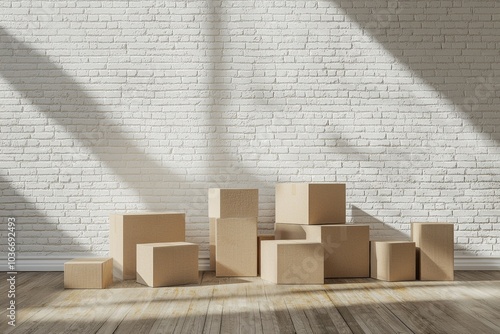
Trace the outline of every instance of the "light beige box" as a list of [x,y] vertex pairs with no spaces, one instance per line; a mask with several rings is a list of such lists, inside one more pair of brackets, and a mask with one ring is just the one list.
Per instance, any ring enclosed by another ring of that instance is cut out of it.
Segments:
[[98,289],[107,288],[113,284],[113,260],[110,256],[103,258],[77,258],[69,261],[64,264],[64,288],[77,288]]
[[260,259],[261,255],[261,241],[266,240],[275,240],[275,236],[273,235],[263,235],[263,234],[257,236],[257,275],[260,275],[261,269]]
[[215,236],[216,248],[216,276],[257,276],[257,217],[252,218],[224,218],[216,220]]
[[276,187],[275,201],[276,217],[276,223],[301,224],[313,225],[324,224],[344,224],[346,221],[346,189],[345,184],[326,184],[304,183],[278,183]]
[[412,223],[411,230],[412,239],[415,243],[417,248],[417,279],[422,280],[454,280],[454,226],[450,223]]
[[278,284],[324,284],[324,264],[323,248],[320,243],[313,242],[305,240],[266,240],[261,242],[261,276],[263,280],[269,281]]
[[404,241],[371,241],[371,277],[377,279],[387,281],[411,281],[416,279],[416,248],[414,242]]
[[336,225],[309,225],[283,224],[277,223],[275,226],[275,236],[277,240],[284,239],[284,240],[303,239],[314,242],[320,242],[324,249],[324,270],[325,278],[344,278],[367,277],[370,275],[369,268],[370,263],[369,246],[369,225],[348,225],[344,224]]
[[172,242],[168,243],[150,243],[137,245],[137,282],[152,287],[160,287],[199,283],[198,282],[199,273],[198,268],[198,245],[186,242]]
[[136,279],[136,245],[143,243],[170,242],[181,242],[185,241],[185,214],[174,212],[164,212],[162,213],[134,213],[110,216],[110,254],[113,258],[114,270],[113,269],[114,277],[120,280],[132,279]]
[[237,218],[258,217],[258,189],[232,189],[210,188],[208,192],[209,218]]

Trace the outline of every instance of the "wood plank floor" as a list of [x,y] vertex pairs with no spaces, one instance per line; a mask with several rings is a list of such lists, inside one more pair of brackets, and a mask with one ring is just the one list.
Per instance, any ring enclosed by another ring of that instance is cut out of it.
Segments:
[[62,272],[28,272],[17,274],[17,327],[7,326],[7,286],[5,278],[1,280],[0,289],[2,304],[0,311],[0,333],[189,333],[385,333],[451,333],[456,334],[500,333],[500,271],[458,271],[454,282],[403,282],[391,283],[368,279],[327,280],[325,285],[280,286],[267,283],[258,278],[215,278],[213,272],[200,272],[200,284],[180,287],[158,288],[149,288],[130,281],[116,283],[112,288],[103,290],[64,290]]

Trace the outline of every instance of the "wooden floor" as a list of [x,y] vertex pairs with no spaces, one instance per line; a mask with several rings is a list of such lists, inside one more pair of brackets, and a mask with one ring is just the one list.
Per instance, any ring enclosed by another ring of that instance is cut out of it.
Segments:
[[5,279],[1,280],[0,289],[2,304],[0,311],[0,333],[189,333],[398,333],[500,333],[500,271],[465,272],[456,272],[456,280],[452,282],[418,282],[390,283],[367,279],[330,280],[324,285],[290,286],[278,286],[263,281],[258,278],[215,278],[213,272],[200,273],[200,285],[166,288],[149,288],[130,281],[118,283],[106,290],[63,290],[63,274],[59,272],[40,272],[20,273],[17,277],[17,325],[14,329],[7,325],[6,308],[7,285]]

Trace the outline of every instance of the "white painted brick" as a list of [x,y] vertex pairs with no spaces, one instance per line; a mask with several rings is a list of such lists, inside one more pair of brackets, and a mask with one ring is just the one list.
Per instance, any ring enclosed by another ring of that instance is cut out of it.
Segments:
[[[381,7],[379,2],[236,1],[214,5],[203,1],[139,1],[5,1],[1,3],[0,70],[1,171],[0,189],[7,214],[15,216],[26,234],[17,241],[23,254],[107,253],[108,214],[118,211],[183,210],[187,213],[187,238],[201,244],[201,256],[207,256],[208,234],[206,194],[207,187],[256,187],[260,189],[260,230],[271,230],[274,219],[274,183],[290,181],[347,182],[348,221],[373,220],[377,237],[391,236],[391,228],[408,234],[410,221],[438,221],[456,223],[456,254],[500,256],[498,211],[500,152],[498,74],[500,4],[490,1],[428,2],[426,9],[414,1],[394,9]],[[353,206],[368,213],[362,215]]]

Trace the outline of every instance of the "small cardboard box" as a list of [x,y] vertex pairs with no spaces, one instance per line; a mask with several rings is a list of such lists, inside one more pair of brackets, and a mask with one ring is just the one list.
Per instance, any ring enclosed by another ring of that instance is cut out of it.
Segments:
[[304,183],[280,183],[276,185],[275,203],[277,223],[300,224],[314,225],[323,224],[344,224],[346,221],[346,189],[345,184],[326,184]]
[[115,277],[120,280],[136,279],[136,245],[143,243],[170,242],[181,242],[185,241],[185,213],[166,212],[164,213],[134,213],[110,216],[110,255],[113,259],[114,268],[113,272]]
[[216,220],[215,236],[216,248],[216,276],[257,276],[257,217],[252,218],[225,218]]
[[371,241],[371,277],[376,279],[388,281],[411,281],[416,279],[416,248],[414,242],[404,241]]
[[161,243],[137,244],[137,282],[152,287],[159,287],[198,283],[199,272],[198,271],[198,245],[192,243],[182,242],[173,242],[169,243]]
[[320,243],[312,242],[304,240],[267,240],[261,242],[261,276],[263,280],[269,281],[278,284],[324,284],[324,265],[323,248]]
[[282,239],[288,240],[299,239],[304,239],[315,242],[320,242],[324,249],[324,270],[325,278],[345,278],[370,277],[369,266],[370,262],[369,247],[369,225],[348,225],[344,224],[336,225],[309,225],[283,224],[277,223],[275,226],[275,236],[277,240]]
[[454,226],[450,223],[412,223],[411,230],[412,239],[415,243],[417,248],[417,279],[422,280],[454,280]]
[[260,256],[261,258],[261,241],[266,240],[275,240],[275,236],[273,235],[258,235],[257,238],[257,275],[260,275],[261,269]]
[[208,204],[209,218],[237,218],[258,217],[258,189],[232,189],[210,188],[208,192]]
[[98,289],[107,288],[113,284],[113,260],[110,256],[105,258],[77,258],[69,261],[64,264],[64,288],[77,288]]

